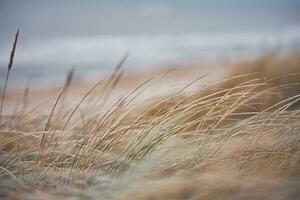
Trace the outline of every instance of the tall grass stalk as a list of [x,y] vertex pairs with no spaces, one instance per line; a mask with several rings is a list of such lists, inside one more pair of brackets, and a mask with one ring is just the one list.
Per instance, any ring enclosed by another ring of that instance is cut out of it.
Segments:
[[11,49],[10,57],[7,69],[6,77],[3,91],[1,100],[0,109],[0,125],[1,125],[3,113],[3,106],[6,93],[8,81],[11,69],[12,69],[14,58],[16,48],[18,40],[19,34],[19,30],[17,30],[13,44],[12,51]]

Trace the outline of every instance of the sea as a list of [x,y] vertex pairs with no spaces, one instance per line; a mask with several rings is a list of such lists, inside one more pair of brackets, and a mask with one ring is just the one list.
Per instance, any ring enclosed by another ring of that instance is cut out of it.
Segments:
[[20,28],[20,35],[15,55],[14,64],[10,75],[9,86],[11,90],[18,90],[28,86],[38,88],[61,85],[70,69],[75,67],[75,81],[87,81],[98,80],[109,74],[125,54],[130,54],[124,65],[126,73],[176,66],[191,62],[216,61],[253,58],[272,51],[290,52],[300,49],[300,4],[296,1],[266,1],[238,1],[234,0],[214,1],[109,1],[78,0],[72,1],[67,0],[57,1],[16,1],[0,0],[0,82],[4,83],[10,51],[16,30]]

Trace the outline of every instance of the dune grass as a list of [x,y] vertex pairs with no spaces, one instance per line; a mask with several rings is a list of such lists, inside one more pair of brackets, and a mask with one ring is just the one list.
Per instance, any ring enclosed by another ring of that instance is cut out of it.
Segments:
[[[11,69],[13,65],[13,63],[16,47],[19,36],[19,29],[16,33],[12,49],[10,55],[9,63],[8,63],[6,76],[5,80],[4,87],[1,100],[0,109],[0,113],[2,113],[3,109],[3,108],[5,97],[6,92],[7,88],[8,81]],[[1,124],[2,115],[0,115],[0,122]]]
[[[192,199],[298,199],[300,193],[300,111],[298,106],[300,101],[299,84],[300,63],[297,56],[279,58],[275,56],[262,57],[250,64],[243,70],[235,70],[229,78],[192,91],[186,92],[187,87],[197,82],[193,81],[171,95],[151,96],[143,100],[136,100],[155,82],[160,80],[163,76],[147,80],[138,86],[126,95],[116,100],[109,97],[122,77],[123,73],[122,65],[126,59],[127,54],[110,76],[101,80],[88,90],[74,106],[58,106],[67,104],[63,96],[70,85],[74,71],[70,72],[56,99],[45,106],[47,113],[22,108],[7,116],[2,116],[0,140],[0,198],[15,199]],[[273,66],[284,66],[280,74],[275,74]],[[265,70],[267,65],[269,71],[262,73],[256,70]],[[293,71],[286,70],[293,66]],[[27,96],[24,100],[30,101]]]

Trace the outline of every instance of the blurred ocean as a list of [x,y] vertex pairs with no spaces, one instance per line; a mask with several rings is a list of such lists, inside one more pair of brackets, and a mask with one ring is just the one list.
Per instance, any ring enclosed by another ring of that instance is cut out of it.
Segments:
[[223,4],[196,2],[185,3],[178,1],[167,1],[167,3],[159,3],[155,1],[151,3],[108,3],[100,1],[51,1],[36,1],[30,0],[25,2],[5,1],[0,2],[0,63],[1,81],[3,81],[12,41],[17,28],[21,28],[21,37],[17,48],[14,66],[11,75],[10,88],[22,88],[27,81],[33,87],[42,87],[61,84],[67,72],[71,67],[76,66],[76,80],[87,80],[98,79],[110,72],[126,52],[130,52],[130,56],[125,65],[126,71],[134,71],[162,67],[170,67],[189,62],[194,62],[206,60],[218,60],[254,57],[268,51],[278,49],[282,51],[289,51],[300,48],[300,8],[297,2],[284,3],[284,1],[275,4],[258,2],[254,3],[232,3]]

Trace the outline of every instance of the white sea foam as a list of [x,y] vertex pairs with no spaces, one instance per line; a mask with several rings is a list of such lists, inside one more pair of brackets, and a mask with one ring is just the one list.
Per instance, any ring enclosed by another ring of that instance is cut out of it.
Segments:
[[[20,71],[15,73],[14,78],[17,81],[23,81],[30,76],[35,78],[44,79],[46,76],[50,80],[51,75],[57,77],[65,75],[65,71],[72,66],[76,66],[78,68],[85,69],[81,76],[87,76],[92,75],[96,72],[105,72],[111,69],[126,52],[130,51],[130,57],[127,64],[131,70],[140,68],[161,66],[173,63],[183,62],[187,60],[215,59],[221,56],[236,56],[236,54],[250,56],[259,54],[264,51],[276,48],[288,49],[300,47],[300,26],[292,26],[283,30],[259,32],[240,32],[230,33],[226,32],[182,34],[143,35],[117,36],[78,37],[53,39],[49,40],[33,42],[19,45],[16,55],[15,62],[16,68]],[[5,66],[7,59],[1,55],[0,62],[1,66]],[[34,76],[34,74],[39,74],[39,76]],[[27,71],[25,75],[23,71]]]

